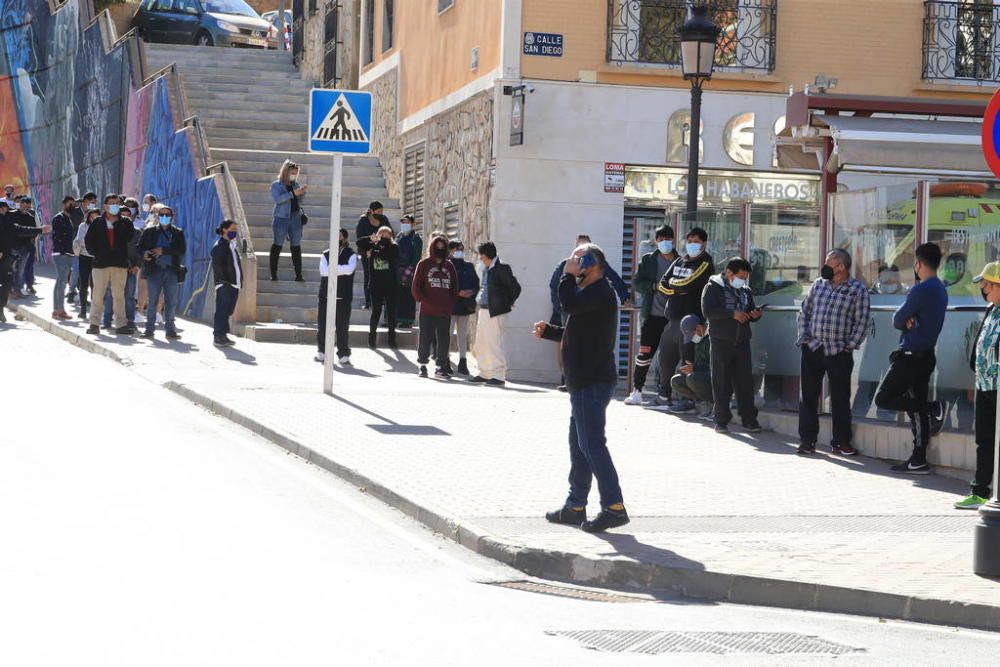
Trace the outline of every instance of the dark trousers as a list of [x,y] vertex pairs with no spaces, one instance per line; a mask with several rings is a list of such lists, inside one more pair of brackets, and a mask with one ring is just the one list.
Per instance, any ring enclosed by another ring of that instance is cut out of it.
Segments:
[[977,465],[974,479],[971,486],[971,492],[981,497],[990,498],[991,494],[994,471],[995,424],[996,420],[997,392],[976,390],[975,399],[975,436]]
[[906,412],[911,419],[911,429],[914,435],[914,449],[910,460],[914,463],[926,463],[927,446],[930,440],[930,413],[928,399],[930,378],[935,368],[936,360],[933,351],[920,353],[897,350],[890,357],[891,364],[888,372],[884,378],[874,399],[877,406],[883,409]]
[[[350,357],[351,351],[349,344],[349,330],[351,310],[351,298],[338,298],[336,302],[335,323],[335,337],[336,353],[338,358]],[[325,354],[327,307],[327,299],[325,295],[319,297],[318,316],[318,330],[317,339],[318,351]]]
[[239,290],[231,285],[227,284],[223,284],[216,289],[216,298],[213,333],[216,341],[220,341],[225,340],[230,331],[229,320],[235,310],[239,294]]
[[434,347],[435,364],[439,368],[447,368],[449,361],[448,355],[450,342],[451,316],[426,315],[421,312],[419,319],[418,364],[423,365],[427,364],[430,358],[432,343]]
[[398,322],[402,324],[412,325],[416,320],[416,302],[412,293],[410,284],[398,285],[397,306],[396,310]]
[[726,425],[731,421],[730,399],[735,389],[738,412],[744,425],[750,425],[756,422],[757,410],[754,404],[752,374],[751,349],[749,339],[738,343],[712,339],[711,344],[711,365],[712,387],[714,399],[714,416],[716,425]]
[[652,361],[659,347],[662,335],[668,321],[665,317],[650,316],[643,322],[640,332],[640,344],[639,351],[636,357],[633,375],[633,383],[634,389],[642,391],[644,387]]
[[850,400],[850,384],[854,361],[852,352],[847,351],[831,356],[826,355],[822,347],[813,352],[803,345],[801,355],[801,384],[799,418],[799,432],[800,440],[805,443],[817,443],[819,429],[818,408],[824,374],[828,377],[832,411],[833,431],[832,444],[841,445],[851,444],[852,438],[852,424]]
[[605,432],[607,407],[615,390],[615,384],[596,384],[570,390],[571,414],[569,429],[569,440],[571,467],[569,475],[569,492],[566,505],[572,507],[586,507],[593,479],[597,479],[601,507],[605,508],[623,502],[618,475],[608,449]]
[[26,287],[33,287],[35,283],[35,277],[34,268],[37,256],[37,244],[32,241],[25,265],[24,276],[24,282]]
[[372,301],[372,278],[371,259],[360,252],[363,271],[363,281],[365,306],[370,308]]
[[673,393],[670,384],[671,379],[676,372],[682,357],[683,336],[680,326],[680,319],[673,321],[667,321],[661,335],[659,345],[659,364],[660,380],[659,395],[669,397]]
[[688,375],[677,373],[671,379],[671,386],[676,396],[698,402],[713,402],[712,375],[707,372],[693,372]]
[[81,313],[86,313],[88,304],[88,297],[91,286],[93,263],[92,258],[81,255],[79,256],[78,287],[80,298]]
[[385,309],[390,337],[394,337],[397,325],[396,312],[397,314],[396,304],[397,290],[394,280],[372,280],[370,285],[371,295],[370,334],[375,334],[383,312],[383,308]]
[[14,268],[15,260],[13,256],[7,256],[10,254],[5,254],[4,258],[0,258],[0,310],[4,309],[7,305],[10,292],[13,286],[14,280]]

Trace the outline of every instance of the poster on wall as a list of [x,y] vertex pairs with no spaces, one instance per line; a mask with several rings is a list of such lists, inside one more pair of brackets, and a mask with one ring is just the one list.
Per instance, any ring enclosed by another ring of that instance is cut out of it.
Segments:
[[512,93],[512,105],[510,127],[510,146],[517,146],[523,144],[524,119],[524,103],[525,99],[523,89],[517,88]]
[[605,163],[604,180],[604,192],[609,193],[624,193],[625,177],[625,165],[622,163]]

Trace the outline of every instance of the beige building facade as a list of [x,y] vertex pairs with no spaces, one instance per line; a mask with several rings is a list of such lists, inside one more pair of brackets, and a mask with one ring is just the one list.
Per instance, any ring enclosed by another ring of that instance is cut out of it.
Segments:
[[[690,88],[681,76],[676,30],[686,17],[685,0],[360,0],[359,86],[376,94],[376,150],[387,172],[390,192],[429,229],[443,229],[469,245],[492,238],[526,289],[508,324],[512,378],[554,381],[558,376],[553,349],[530,338],[530,323],[550,316],[549,278],[578,233],[589,233],[627,277],[658,224],[671,224],[681,232],[688,152]],[[883,168],[878,164],[844,165],[821,172],[822,151],[791,167],[778,167],[779,143],[795,140],[786,124],[791,90],[811,99],[878,97],[969,105],[974,111],[954,121],[969,123],[996,88],[1000,66],[992,57],[1000,32],[993,3],[926,2],[919,0],[718,0],[708,3],[721,30],[714,78],[705,87],[701,133],[700,224],[711,232],[710,249],[718,261],[739,254],[754,262],[758,293],[778,310],[760,332],[755,358],[764,406],[787,411],[797,405],[797,357],[790,351],[798,300],[818,271],[824,250],[835,245],[856,249],[875,304],[887,312],[903,297],[878,291],[911,269],[913,241],[951,238],[955,302],[973,298],[964,264],[996,256],[989,230],[958,230],[951,219],[984,203],[975,224],[992,225],[994,186],[985,170],[976,166],[955,170]],[[858,370],[859,416],[883,421],[865,397],[886,366],[880,352],[893,343],[883,314],[876,314],[871,350]],[[985,201],[960,201],[948,195],[950,181],[986,182]],[[527,86],[519,119],[524,143],[511,145],[512,99],[504,87]],[[847,129],[823,127],[814,132],[836,154],[847,156]],[[967,403],[957,399],[951,426],[959,432],[970,428]],[[963,371],[944,379],[940,391],[958,393],[970,380]],[[623,315],[622,370],[627,367],[632,322]],[[865,224],[834,219],[837,211],[865,211]],[[861,111],[844,115],[894,117],[899,114]],[[967,344],[955,345],[955,365]]]

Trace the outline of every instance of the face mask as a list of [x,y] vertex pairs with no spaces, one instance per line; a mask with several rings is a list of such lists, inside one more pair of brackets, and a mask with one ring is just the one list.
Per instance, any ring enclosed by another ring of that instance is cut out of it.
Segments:
[[166,226],[170,225],[171,221],[171,216],[167,216],[161,215],[158,219],[160,226]]
[[987,294],[985,290],[981,288],[980,291],[982,297],[984,301],[989,302],[989,299]]
[[686,243],[686,250],[688,257],[695,257],[701,253],[702,245],[699,243]]
[[405,234],[409,233],[412,229],[412,224],[408,223],[402,223],[400,227],[403,234]]
[[121,205],[117,204],[108,205],[108,210],[109,214],[117,216],[121,210]]
[[94,211],[98,210],[97,204],[91,203],[87,205],[87,210],[90,211]]
[[453,256],[457,259],[464,259],[464,252],[462,251],[456,251]]
[[826,280],[832,280],[834,276],[834,272],[833,268],[825,264],[821,269],[820,273],[822,278]]
[[440,258],[446,258],[448,253],[447,248],[435,247],[434,252],[435,257]]
[[741,289],[746,286],[747,282],[745,279],[738,277],[733,277],[730,282],[732,287],[736,289]]
[[662,240],[657,243],[657,246],[660,252],[664,254],[670,254],[673,250],[673,241],[669,240]]
[[691,341],[696,344],[700,343],[703,339],[703,336],[697,334],[693,334],[691,338]]
[[136,216],[138,213],[138,209],[133,207],[128,208],[131,212],[133,216]]
[[297,180],[298,174],[299,173],[291,173],[290,172],[289,177],[290,182],[293,182]]
[[228,231],[226,235],[229,240],[235,240],[237,237],[237,232],[235,231]]
[[148,203],[144,203],[143,205],[142,203],[142,210],[144,213],[148,213],[151,207]]

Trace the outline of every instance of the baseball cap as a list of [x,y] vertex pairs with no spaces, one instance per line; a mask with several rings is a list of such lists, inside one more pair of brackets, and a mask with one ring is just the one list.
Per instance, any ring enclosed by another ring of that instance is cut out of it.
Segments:
[[1000,284],[1000,262],[988,262],[981,272],[973,278],[973,283],[979,283],[985,280],[994,283]]

